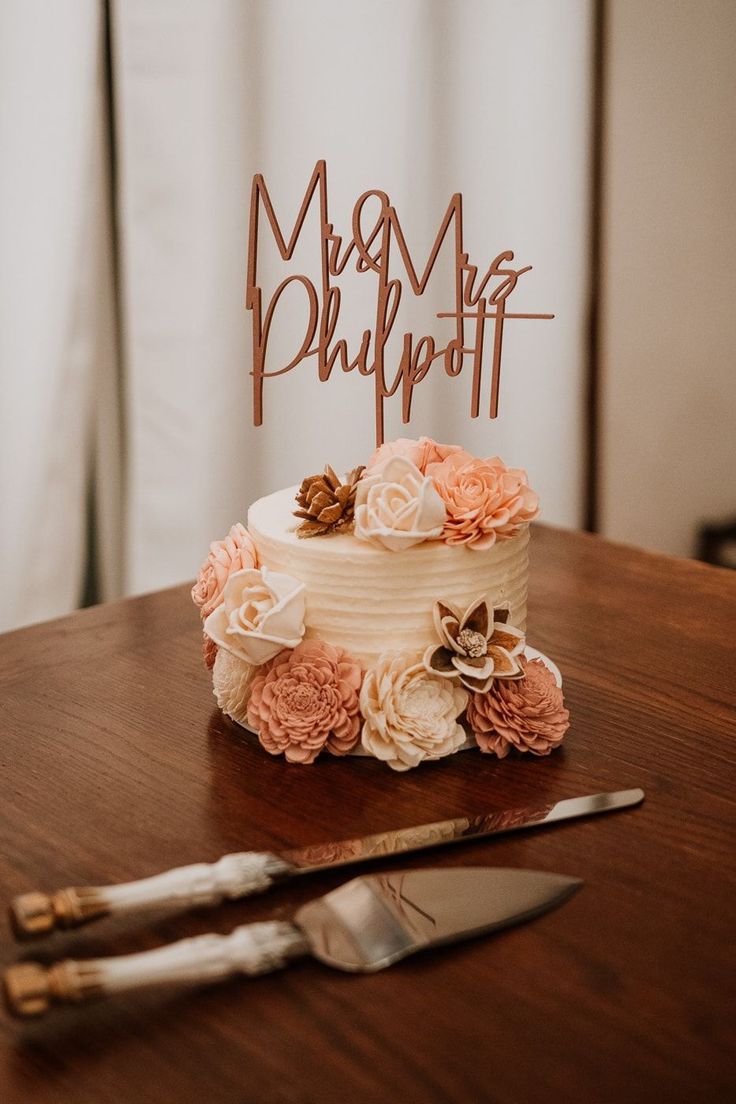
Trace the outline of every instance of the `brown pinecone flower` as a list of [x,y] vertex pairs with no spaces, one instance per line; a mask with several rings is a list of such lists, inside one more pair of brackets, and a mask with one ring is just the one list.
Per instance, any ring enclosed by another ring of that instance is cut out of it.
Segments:
[[304,520],[297,530],[298,537],[311,537],[342,529],[353,520],[355,500],[358,483],[364,470],[364,466],[355,467],[342,481],[328,464],[322,475],[314,475],[304,479],[295,498],[300,509],[294,511],[295,516]]

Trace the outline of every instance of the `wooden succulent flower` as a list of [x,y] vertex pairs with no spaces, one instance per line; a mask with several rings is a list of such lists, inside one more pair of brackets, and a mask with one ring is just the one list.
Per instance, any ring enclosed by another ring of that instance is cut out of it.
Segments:
[[437,602],[434,608],[434,622],[441,644],[428,647],[424,657],[424,666],[434,674],[447,678],[459,678],[462,685],[471,691],[485,693],[496,678],[509,679],[522,678],[523,672],[519,659],[526,641],[522,631],[508,624],[509,609],[493,610],[485,599],[479,598],[462,614],[447,603]]
[[295,516],[303,520],[297,531],[298,537],[309,537],[321,535],[344,528],[353,520],[356,493],[359,480],[364,470],[364,466],[357,467],[345,476],[344,480],[339,478],[331,467],[327,464],[323,474],[310,476],[304,479],[297,494],[296,499],[299,509],[294,511]]

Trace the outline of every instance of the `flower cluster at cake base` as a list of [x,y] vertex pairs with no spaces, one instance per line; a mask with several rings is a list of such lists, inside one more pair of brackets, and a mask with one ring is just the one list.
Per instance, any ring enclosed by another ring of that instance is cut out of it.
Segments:
[[[253,537],[242,524],[235,524],[223,540],[213,542],[191,593],[203,621],[203,660],[212,673],[213,689],[219,708],[236,722],[253,730],[267,753],[304,766],[324,757],[363,752],[402,772],[425,762],[443,759],[470,745],[502,760],[512,752],[546,756],[559,745],[570,723],[556,675],[542,662],[525,658],[525,634],[512,623],[509,606],[481,594],[463,609],[438,594],[432,613],[433,635],[419,651],[387,649],[366,668],[344,649],[309,632],[308,592],[304,582],[261,562]],[[521,470],[509,468],[498,458],[482,460],[453,445],[444,445],[427,438],[389,442],[342,478],[329,465],[321,476],[308,476],[297,491],[297,536],[329,541],[346,532],[391,556],[431,540],[480,552],[518,535],[538,513],[538,501]]]

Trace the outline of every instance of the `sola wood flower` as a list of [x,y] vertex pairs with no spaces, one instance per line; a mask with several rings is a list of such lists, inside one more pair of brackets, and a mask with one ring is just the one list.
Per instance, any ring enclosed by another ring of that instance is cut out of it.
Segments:
[[425,760],[434,760],[453,753],[465,742],[465,732],[458,719],[467,704],[468,693],[457,686],[427,672],[418,656],[411,654],[384,652],[365,676],[361,692],[360,704],[364,719],[361,744],[369,753],[386,762],[393,770],[404,771]]
[[284,754],[289,762],[311,764],[324,748],[335,755],[346,755],[358,741],[360,730],[359,696],[362,674],[360,664],[341,649],[320,640],[306,640],[293,650],[276,656],[253,680],[248,707],[248,723],[258,734],[261,744],[272,755]]
[[248,663],[259,665],[267,661],[284,649],[297,647],[304,634],[305,585],[293,577],[264,568],[248,569],[233,573],[225,584],[222,601],[204,622],[204,631],[218,646]]
[[364,470],[363,466],[355,468],[342,481],[328,464],[323,474],[308,477],[303,480],[296,497],[299,509],[294,511],[294,515],[304,520],[297,530],[298,537],[308,537],[320,535],[346,527],[353,519],[355,500],[358,483]]
[[393,456],[372,473],[363,477],[358,486],[355,510],[355,537],[374,543],[390,551],[401,551],[421,542],[437,538],[441,535],[445,519],[445,509],[431,478],[425,477],[411,461],[401,456]]
[[202,638],[202,657],[207,670],[212,670],[218,653],[218,645],[203,631]]
[[497,457],[479,460],[463,452],[450,455],[440,462],[429,465],[427,471],[432,477],[446,508],[447,516],[442,537],[449,544],[465,544],[469,549],[482,550],[489,548],[498,540],[509,539],[519,533],[523,527],[540,513],[538,495],[529,487],[526,473],[519,469],[510,469]]
[[257,567],[257,554],[255,546],[249,533],[241,523],[235,523],[225,538],[211,543],[209,553],[201,567],[196,581],[191,592],[192,600],[199,608],[203,621],[221,603],[224,587],[231,574],[239,570]]
[[511,749],[540,756],[548,755],[562,740],[569,726],[569,712],[564,706],[562,690],[557,684],[553,674],[541,660],[528,661],[522,657],[521,661],[523,677],[517,681],[496,681],[488,693],[472,695],[467,708],[467,721],[482,752],[495,753],[500,759],[506,757]]
[[213,674],[213,692],[219,707],[224,713],[240,724],[247,725],[247,710],[253,679],[258,668],[223,650],[218,650],[214,661]]
[[400,456],[410,461],[419,469],[422,474],[426,476],[429,464],[438,463],[453,454],[463,453],[470,459],[470,455],[465,453],[461,446],[442,444],[426,436],[422,436],[418,439],[401,438],[385,443],[377,448],[370,458],[366,467],[367,473],[371,473],[382,465],[390,458]]
[[522,672],[520,657],[525,641],[524,633],[507,623],[509,609],[493,610],[485,599],[480,598],[461,615],[454,607],[439,601],[434,606],[434,622],[441,644],[429,647],[424,656],[424,665],[427,670],[443,678],[460,677],[461,684],[472,691],[485,693],[496,678],[509,679],[521,678]]

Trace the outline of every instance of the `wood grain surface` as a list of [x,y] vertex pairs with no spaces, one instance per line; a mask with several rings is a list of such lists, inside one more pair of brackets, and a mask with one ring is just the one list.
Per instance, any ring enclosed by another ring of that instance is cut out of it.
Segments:
[[[127,880],[234,850],[306,844],[474,812],[502,809],[605,790],[642,786],[648,795],[641,808],[384,864],[520,866],[581,876],[586,886],[562,908],[500,935],[419,956],[371,977],[346,976],[308,960],[268,977],[191,991],[147,993],[64,1010],[42,1022],[23,1024],[0,1014],[0,1099],[5,1104],[188,1104],[401,1101],[405,1104],[559,1101],[705,1104],[733,1099],[734,987],[733,982],[734,890],[736,574],[609,544],[597,538],[537,527],[533,539],[529,642],[554,656],[562,669],[573,722],[563,750],[546,759],[497,760],[471,752],[400,775],[374,761],[330,759],[302,769],[271,758],[216,710],[201,656],[197,616],[184,587],[105,606],[0,637],[0,898],[5,902],[24,890]],[[297,905],[346,879],[336,871],[286,885],[261,898],[183,916],[113,919],[20,949],[2,920],[2,962],[129,953],[174,939],[268,917],[289,917]]]

